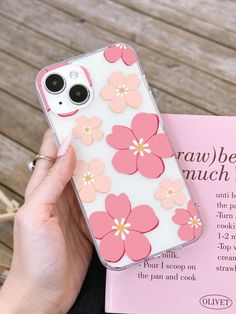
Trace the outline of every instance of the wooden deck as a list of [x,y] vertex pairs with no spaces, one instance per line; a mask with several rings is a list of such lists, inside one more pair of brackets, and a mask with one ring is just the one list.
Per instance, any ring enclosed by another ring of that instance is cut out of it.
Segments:
[[[0,189],[10,198],[22,203],[26,185],[30,175],[27,169],[27,162],[33,158],[39,147],[43,133],[47,127],[35,96],[34,84],[35,76],[39,69],[51,63],[102,47],[112,42],[128,42],[137,50],[161,112],[191,114],[236,115],[236,0],[230,0],[154,0],[44,0],[40,1],[30,0],[0,0],[0,134],[1,155],[0,162]],[[0,223],[0,263],[10,263],[12,255],[12,222]]]

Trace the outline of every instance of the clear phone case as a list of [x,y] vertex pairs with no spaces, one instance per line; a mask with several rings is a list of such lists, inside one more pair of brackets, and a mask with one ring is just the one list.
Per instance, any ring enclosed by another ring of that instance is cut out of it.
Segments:
[[[122,269],[171,249],[182,246],[197,239],[202,231],[202,223],[190,195],[163,127],[160,115],[136,54],[130,46],[120,43],[49,66],[41,70],[36,79],[36,87],[40,102],[48,122],[60,144],[68,136],[72,136],[72,143],[77,155],[77,163],[72,182],[100,259],[106,267],[116,270]],[[63,85],[60,91],[52,92],[46,87],[55,84]],[[52,80],[48,85],[49,77],[53,74],[59,75],[62,79],[59,83]],[[190,218],[186,226],[180,224],[186,214]]]

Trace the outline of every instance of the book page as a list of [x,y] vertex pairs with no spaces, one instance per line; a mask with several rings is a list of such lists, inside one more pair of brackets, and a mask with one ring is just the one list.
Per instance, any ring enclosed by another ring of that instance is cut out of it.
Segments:
[[204,230],[202,236],[195,242],[179,250],[168,252],[157,258],[144,262],[133,268],[121,272],[107,271],[106,301],[106,311],[117,313],[134,313],[147,314],[151,313],[182,314],[189,313],[193,314],[212,313],[219,309],[223,313],[231,314],[236,313],[236,294],[235,290],[236,270],[236,143],[234,139],[236,131],[236,118],[229,117],[194,116],[182,115],[163,115],[166,129],[194,201],[200,212]]

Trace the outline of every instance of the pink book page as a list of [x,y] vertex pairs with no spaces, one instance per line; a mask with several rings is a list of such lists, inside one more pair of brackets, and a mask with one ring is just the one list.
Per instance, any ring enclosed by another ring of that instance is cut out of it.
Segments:
[[122,271],[107,271],[106,296],[106,312],[117,313],[158,314],[196,314],[219,313],[236,314],[236,308],[236,161],[236,117],[196,116],[192,115],[174,115],[166,114],[162,116],[165,124],[165,128],[168,134],[194,201],[199,209],[204,227],[202,236],[195,242],[179,250],[166,253],[161,256],[143,263],[133,268]]

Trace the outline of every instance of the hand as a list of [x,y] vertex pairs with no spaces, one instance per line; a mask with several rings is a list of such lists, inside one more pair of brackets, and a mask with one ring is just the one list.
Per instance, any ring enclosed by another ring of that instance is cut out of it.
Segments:
[[[71,185],[69,182],[76,164],[76,157],[73,148],[69,146],[65,154],[57,159],[53,166],[52,161],[38,160],[34,172],[25,192],[25,203],[15,216],[14,233],[14,250],[12,266],[9,276],[1,290],[0,297],[0,304],[1,312],[6,314],[21,313],[43,313],[66,313],[73,304],[80,290],[90,262],[92,253],[92,247],[85,223],[79,206]],[[57,151],[51,131],[46,131],[39,154],[56,158]]]

